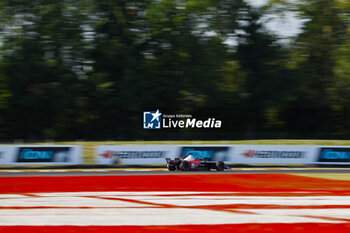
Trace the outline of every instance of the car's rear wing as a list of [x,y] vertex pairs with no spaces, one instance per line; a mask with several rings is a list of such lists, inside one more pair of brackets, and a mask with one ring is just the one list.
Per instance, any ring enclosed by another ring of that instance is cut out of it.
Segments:
[[165,158],[166,162],[169,163],[172,161],[170,158]]
[[175,162],[173,163],[177,164],[181,162],[181,159],[180,158],[176,158],[173,160],[170,158],[165,158],[166,162],[168,163]]

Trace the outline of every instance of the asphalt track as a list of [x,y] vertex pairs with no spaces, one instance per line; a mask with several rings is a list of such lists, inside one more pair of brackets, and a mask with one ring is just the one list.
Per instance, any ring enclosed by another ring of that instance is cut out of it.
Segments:
[[318,174],[325,173],[346,174],[350,173],[350,168],[315,168],[309,169],[287,168],[277,168],[273,169],[257,168],[252,169],[248,168],[240,169],[234,169],[222,172],[214,171],[194,171],[186,172],[180,171],[170,172],[166,170],[153,169],[127,170],[110,170],[100,169],[71,171],[69,170],[37,170],[33,171],[19,170],[21,171],[16,170],[0,171],[0,177],[30,177],[53,176],[59,177],[70,176],[118,176],[141,175],[183,175],[206,174],[271,174],[283,174],[287,173],[290,174],[307,173]]

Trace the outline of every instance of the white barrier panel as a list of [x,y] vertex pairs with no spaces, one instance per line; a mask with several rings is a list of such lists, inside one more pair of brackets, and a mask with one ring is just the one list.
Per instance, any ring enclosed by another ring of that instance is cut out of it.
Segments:
[[14,158],[16,147],[14,146],[0,146],[0,164],[10,164],[15,162],[15,156]]
[[199,158],[206,158],[218,161],[225,161],[226,163],[249,164],[350,164],[350,146],[325,146],[303,145],[213,145],[207,145],[203,144],[201,145],[131,145],[109,146],[99,146],[95,147],[95,160],[97,164],[165,164],[165,158],[184,157],[190,153]]
[[120,145],[115,146],[112,145],[108,146],[95,146],[95,162],[98,164],[152,164],[165,164],[165,158],[175,158],[178,149],[177,145]]
[[308,164],[312,163],[316,161],[317,147],[315,146],[278,145],[235,145],[233,149],[233,153],[230,155],[232,156],[230,161],[233,163],[254,164]]
[[81,148],[80,146],[70,145],[17,145],[15,146],[0,146],[0,164],[9,164],[7,165],[16,164],[23,164],[21,165],[30,164],[82,164]]

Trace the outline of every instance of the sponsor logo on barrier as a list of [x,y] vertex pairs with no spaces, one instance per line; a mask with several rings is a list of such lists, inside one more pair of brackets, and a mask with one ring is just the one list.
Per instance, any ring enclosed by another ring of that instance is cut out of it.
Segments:
[[103,152],[105,153],[100,154],[101,157],[106,158],[112,158],[114,153],[113,151],[109,150],[107,151]]
[[17,160],[17,162],[23,163],[28,162],[69,162],[69,154],[70,148],[68,147],[20,147],[18,151]]
[[190,147],[182,147],[182,149],[180,153],[180,157],[184,157],[191,153],[195,158],[203,158],[221,161],[225,161],[229,160],[228,155],[228,153],[229,147],[224,146],[220,147],[214,146],[216,147],[206,146],[208,147],[198,146],[194,146]]
[[192,115],[188,114],[163,114],[158,110],[156,111],[147,111],[143,112],[143,129],[159,129],[164,128],[164,129],[187,128],[221,128],[223,122],[214,118],[208,118],[204,120],[197,119],[192,117]]
[[177,152],[178,147],[175,145],[104,145],[102,146],[96,146],[95,151],[95,159],[98,164],[113,164],[117,163],[124,164],[160,164],[165,163],[165,157],[175,157]]
[[248,150],[245,152],[241,154],[247,158],[264,158],[268,159],[272,158],[285,159],[298,159],[305,158],[306,156],[306,152],[304,151],[270,151],[266,150],[264,151]]
[[321,148],[320,151],[319,158],[319,162],[350,162],[350,148]]
[[112,151],[108,150],[110,151],[105,151],[104,153],[100,154],[100,156],[106,158],[125,159],[148,159],[161,158],[165,158],[165,156],[167,152],[165,151]]
[[163,114],[159,112],[159,110],[155,111],[147,111],[143,112],[143,128],[146,129],[161,129],[161,116]]

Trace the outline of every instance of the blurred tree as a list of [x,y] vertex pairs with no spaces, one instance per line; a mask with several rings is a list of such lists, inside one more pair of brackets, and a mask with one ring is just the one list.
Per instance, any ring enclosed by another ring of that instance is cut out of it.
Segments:
[[5,138],[6,136],[7,131],[7,127],[4,116],[6,112],[9,109],[8,100],[11,95],[11,93],[9,89],[7,84],[7,80],[2,71],[3,67],[3,64],[0,63],[0,138]]
[[89,77],[90,85],[89,103],[92,111],[95,111],[96,118],[89,127],[88,137],[96,137],[120,139],[135,137],[135,128],[143,127],[141,121],[138,122],[138,115],[142,115],[142,111],[135,111],[140,109],[139,97],[147,94],[137,89],[138,84],[141,83],[143,78],[136,80],[136,75],[138,68],[142,63],[143,55],[141,51],[144,41],[147,40],[147,29],[145,26],[145,12],[148,5],[148,1],[120,1],[109,0],[105,1],[95,1],[94,5],[95,11],[95,18],[94,29],[96,34],[93,43],[93,47],[90,51],[89,57],[93,61],[92,66],[93,69]]
[[244,116],[245,128],[244,130],[246,138],[254,138],[259,135],[255,133],[275,128],[280,129],[283,124],[280,118],[279,113],[287,97],[288,89],[291,85],[290,78],[286,67],[287,53],[277,42],[277,38],[267,32],[261,23],[261,19],[262,15],[259,9],[251,8],[246,15],[246,22],[239,40],[236,56],[240,63],[242,72],[246,74],[244,86],[245,98],[241,100],[241,111]]
[[[285,135],[292,137],[320,137],[327,132],[333,137],[350,135],[350,96],[349,11],[349,2],[340,0],[307,0],[292,1],[271,0],[265,7],[258,9],[250,6],[242,0],[233,1],[229,0],[110,0],[52,1],[1,0],[0,5],[1,52],[0,62],[0,137],[32,139],[52,138],[59,139],[173,139],[198,137],[204,139],[279,137]],[[157,109],[170,113],[189,113],[198,118],[214,117],[223,120],[226,132],[193,130],[163,131],[151,132],[142,130],[142,111]],[[263,23],[265,17],[273,12],[284,13],[293,9],[305,22],[300,35],[289,43],[281,44],[277,36],[267,31]]]
[[296,130],[304,134],[313,134],[317,137],[329,137],[333,135],[335,122],[330,95],[330,91],[335,82],[335,66],[338,46],[344,43],[346,28],[345,23],[341,16],[343,13],[338,4],[341,1],[333,0],[314,0],[310,1],[299,1],[296,5],[300,17],[305,20],[302,33],[296,38],[295,49],[299,53],[298,65],[299,73],[297,77],[299,80],[298,97],[296,101],[290,104],[291,108],[288,114],[290,123],[289,128]]
[[[147,16],[151,33],[149,42],[144,53],[146,58],[144,67],[147,71],[142,73],[148,80],[145,84],[148,89],[152,89],[153,93],[144,99],[143,106],[152,106],[156,103],[168,112],[178,112],[189,113],[198,118],[216,117],[228,123],[224,128],[229,129],[234,121],[231,116],[235,95],[234,91],[240,91],[234,88],[228,90],[222,85],[223,77],[227,72],[231,63],[227,62],[229,57],[226,41],[233,37],[239,27],[237,20],[245,14],[246,4],[242,1],[180,1],[168,0],[154,3],[148,8]],[[207,130],[199,132],[202,138],[213,137],[213,133]],[[182,130],[179,135],[186,135],[187,131]],[[226,74],[226,82],[232,82]]]
[[[80,87],[79,80],[84,78],[85,74],[84,69],[84,36],[85,30],[83,26],[85,15],[81,10],[84,1],[79,2],[66,0],[67,1],[2,1],[2,12],[5,19],[3,27],[3,74],[6,78],[12,95],[9,100],[9,107],[6,119],[8,130],[7,138],[22,138],[31,139],[61,137],[73,137],[79,135],[79,132],[74,132],[75,128],[68,128],[65,124],[69,121],[70,126],[79,127],[80,114],[84,114],[79,105],[83,98]],[[63,128],[64,134],[55,134],[55,128]]]
[[335,60],[334,71],[335,79],[332,85],[328,89],[331,97],[331,101],[332,109],[334,112],[334,124],[337,137],[347,138],[350,134],[350,45],[350,2],[344,1],[337,1],[337,7],[341,10],[339,16],[345,26],[344,28],[345,32],[340,34],[345,36],[342,39],[342,43],[337,45],[334,54]]
[[[220,18],[233,16],[239,12],[243,3],[224,5],[224,1],[185,1],[166,0],[146,2],[142,1],[121,2],[109,1],[97,4],[101,16],[97,30],[97,35],[95,51],[92,56],[95,61],[92,77],[104,88],[97,91],[100,100],[95,103],[104,103],[98,107],[101,118],[97,121],[96,127],[104,131],[104,135],[127,135],[140,135],[140,137],[147,137],[140,127],[142,123],[141,114],[143,110],[160,109],[166,112],[183,112],[204,115],[203,112],[211,108],[216,108],[219,102],[217,85],[223,72],[222,67],[227,57],[227,48],[223,42],[226,31],[233,30],[234,26],[223,22]],[[218,16],[218,8],[228,8]],[[105,128],[106,123],[113,123]],[[235,18],[231,18],[231,22],[235,22]]]

